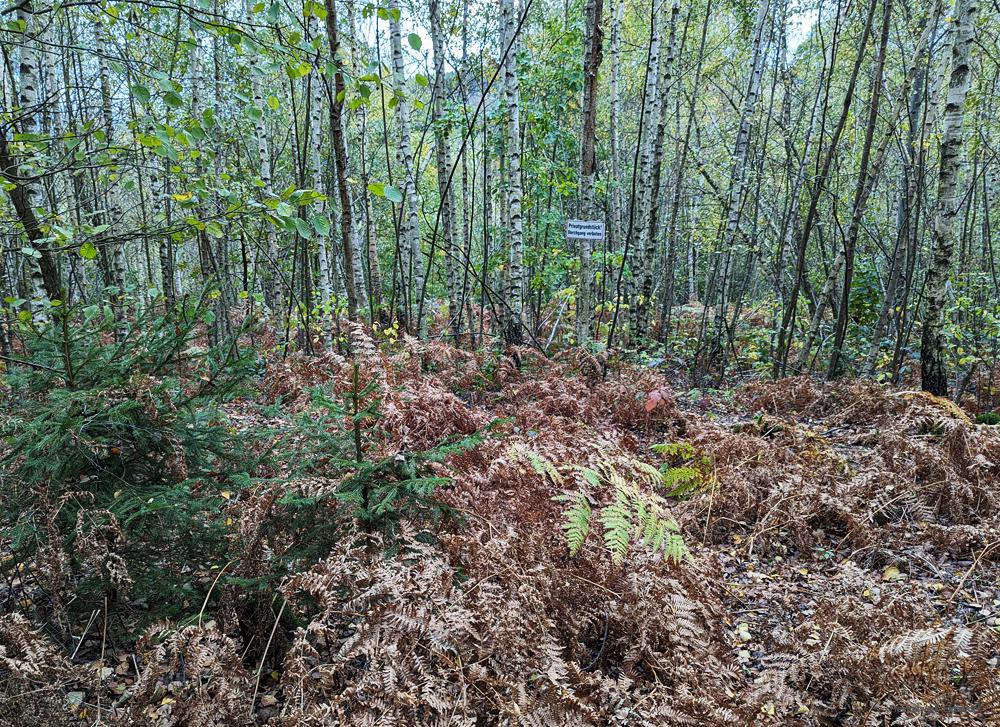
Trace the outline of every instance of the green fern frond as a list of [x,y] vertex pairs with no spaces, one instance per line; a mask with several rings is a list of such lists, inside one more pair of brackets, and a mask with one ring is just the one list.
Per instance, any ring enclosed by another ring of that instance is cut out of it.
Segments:
[[595,488],[600,487],[601,479],[600,475],[592,469],[584,466],[575,465],[573,469],[580,473],[586,483]]
[[665,467],[661,474],[662,482],[666,488],[668,495],[672,497],[680,497],[688,495],[697,490],[704,484],[702,473],[694,467],[686,466],[679,467]]
[[635,466],[640,473],[645,475],[647,480],[650,485],[654,486],[660,482],[662,476],[660,470],[646,462],[636,461]]
[[650,448],[655,453],[667,458],[678,460],[687,460],[695,457],[697,453],[693,445],[688,442],[680,441],[681,442],[664,443],[652,445]]
[[525,459],[535,472],[541,475],[549,477],[557,486],[561,486],[563,482],[563,475],[553,463],[535,452],[525,447],[519,445],[515,445],[511,448],[511,452],[516,459]]
[[592,511],[587,495],[581,492],[572,498],[573,504],[564,514],[565,519],[563,524],[563,528],[566,534],[569,551],[571,556],[575,556],[581,549],[589,533]]
[[[556,495],[553,500],[567,504],[562,525],[571,556],[579,553],[588,536],[593,515],[589,493],[603,487],[612,490],[612,503],[600,509],[599,519],[603,530],[603,539],[614,563],[620,564],[625,558],[633,538],[653,552],[662,552],[666,558],[679,562],[688,554],[676,523],[667,516],[668,510],[666,500],[652,489],[664,482],[664,474],[651,465],[628,457],[617,457],[599,461],[590,466],[574,465],[562,469],[580,474],[583,490]],[[530,463],[535,471],[551,478],[553,482],[560,483],[566,478],[550,461],[524,447],[515,445],[511,450],[513,455]],[[693,467],[677,468],[672,475],[672,485],[700,482],[701,473]]]
[[611,554],[613,562],[621,563],[627,553],[632,526],[630,499],[627,493],[621,489],[616,492],[615,503],[602,509],[600,518],[604,529],[604,541]]
[[[663,547],[664,557],[677,563],[679,563],[690,555],[690,553],[682,537],[678,534],[671,534],[664,540]],[[671,523],[675,529],[677,526]]]

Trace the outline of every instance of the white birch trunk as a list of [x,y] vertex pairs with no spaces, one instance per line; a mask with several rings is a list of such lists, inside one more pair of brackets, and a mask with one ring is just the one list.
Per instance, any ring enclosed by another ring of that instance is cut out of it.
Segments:
[[504,48],[510,47],[504,68],[506,102],[507,108],[507,162],[509,205],[509,222],[508,226],[509,258],[508,319],[504,337],[509,344],[520,344],[523,339],[523,240],[521,163],[520,140],[520,93],[516,55],[518,19],[513,0],[503,0],[503,8],[506,30]]
[[[258,111],[259,115],[254,121],[255,136],[262,193],[266,197],[273,196],[270,146],[264,119],[264,102],[259,75],[258,60],[258,48],[252,47],[248,51],[247,62],[251,83],[252,107]],[[261,288],[263,292],[266,305],[273,311],[281,310],[278,298],[279,285],[278,264],[278,245],[276,232],[270,222],[265,221],[264,226],[266,242],[264,255],[261,255],[259,248],[254,245],[255,269],[258,274],[262,274]],[[244,9],[246,24],[251,28],[253,23],[252,0],[245,0]]]
[[458,326],[461,319],[459,297],[461,292],[457,277],[459,252],[456,246],[454,215],[454,192],[448,183],[451,169],[451,158],[449,146],[449,127],[444,119],[445,73],[445,47],[441,25],[440,10],[440,0],[430,0],[431,35],[434,66],[434,78],[432,108],[432,120],[435,136],[435,157],[438,186],[440,193],[442,244],[444,248],[446,287],[448,297],[449,327],[456,338],[459,334]]
[[[126,271],[127,267],[123,243],[115,234],[122,217],[121,205],[117,187],[110,179],[111,174],[109,169],[109,184],[104,196],[105,200],[104,221],[112,235],[111,254],[111,266],[112,282],[117,291],[112,297],[112,305],[117,322],[116,333],[121,341],[127,334],[127,322],[124,304]],[[114,123],[110,77],[107,60],[109,42],[107,30],[101,17],[96,17],[94,26],[101,104],[101,116],[106,146],[113,147]]]
[[670,109],[669,92],[673,75],[673,65],[676,53],[676,28],[680,9],[679,0],[672,0],[668,23],[669,29],[666,53],[658,83],[658,110],[655,131],[652,137],[652,157],[649,172],[647,209],[644,217],[638,221],[645,226],[641,238],[644,244],[641,260],[644,264],[639,271],[639,296],[633,300],[633,335],[641,335],[648,323],[648,312],[651,308],[653,295],[653,269],[656,258],[658,235],[658,224],[665,131]]
[[[35,133],[38,128],[38,56],[31,35],[34,25],[34,14],[29,0],[17,7],[16,18],[23,23],[20,49],[18,103],[23,115],[22,129],[25,134]],[[26,261],[29,274],[30,307],[34,324],[39,327],[47,325],[51,321],[48,296],[45,287],[39,257],[32,255]],[[24,184],[23,188],[26,204],[33,208],[42,197],[43,190],[36,177]],[[27,172],[33,176],[36,170],[31,169]]]
[[741,112],[733,154],[727,204],[727,217],[719,252],[723,257],[717,289],[717,301],[715,323],[717,342],[722,333],[726,312],[727,294],[735,259],[734,248],[744,199],[748,150],[754,115],[759,96],[764,67],[765,49],[765,35],[770,8],[770,0],[760,0],[752,40],[750,76]]
[[933,226],[933,258],[926,277],[927,306],[921,342],[922,387],[933,394],[947,396],[948,386],[944,333],[945,323],[944,311],[947,285],[954,254],[955,240],[954,223],[963,199],[958,193],[958,184],[964,146],[963,128],[965,104],[972,78],[972,50],[975,40],[975,29],[978,0],[956,0],[954,13],[955,23],[946,101],[939,151],[940,155],[936,207]]
[[[319,71],[319,57],[318,55],[309,81],[311,93],[309,127],[309,164],[313,188],[322,195],[326,195],[322,171],[321,138],[321,111],[323,107],[323,83]],[[333,340],[332,290],[328,244],[328,234],[317,229],[316,240],[319,275],[319,320],[322,332],[323,350],[332,350]],[[310,38],[319,38],[318,21],[314,14],[308,17],[307,24]],[[323,200],[318,203],[317,214],[321,217],[329,219],[327,202]]]
[[398,0],[389,0],[389,16],[394,86],[397,91],[397,111],[400,138],[397,147],[397,160],[404,170],[402,236],[407,256],[404,274],[410,294],[411,309],[409,313],[411,324],[415,321],[419,324],[418,334],[422,341],[427,338],[427,316],[419,314],[422,302],[415,297],[424,294],[424,265],[420,252],[420,232],[411,135],[410,112],[410,100],[406,94]]

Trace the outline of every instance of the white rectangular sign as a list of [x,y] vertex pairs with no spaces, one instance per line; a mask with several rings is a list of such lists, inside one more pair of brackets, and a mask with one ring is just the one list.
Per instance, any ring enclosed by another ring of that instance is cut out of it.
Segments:
[[567,239],[580,239],[600,241],[604,239],[605,235],[605,225],[603,221],[593,220],[579,220],[571,219],[567,220],[566,235]]

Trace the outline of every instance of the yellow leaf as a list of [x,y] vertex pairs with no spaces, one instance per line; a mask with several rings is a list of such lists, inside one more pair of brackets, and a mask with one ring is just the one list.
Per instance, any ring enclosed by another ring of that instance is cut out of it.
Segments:
[[222,491],[220,494],[223,499],[228,500],[231,498],[231,494],[233,494],[229,491]]
[[171,195],[172,199],[178,202],[183,202],[191,200],[193,197],[193,193],[189,192],[182,193],[176,193]]
[[883,570],[882,580],[887,581],[896,581],[902,579],[903,575],[897,566],[888,566]]

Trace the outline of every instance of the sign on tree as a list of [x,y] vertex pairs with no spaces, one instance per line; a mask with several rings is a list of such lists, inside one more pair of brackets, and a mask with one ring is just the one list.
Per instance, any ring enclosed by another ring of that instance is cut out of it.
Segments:
[[567,239],[578,239],[600,241],[604,239],[605,235],[605,225],[603,221],[593,220],[579,220],[571,219],[567,220],[566,235]]

